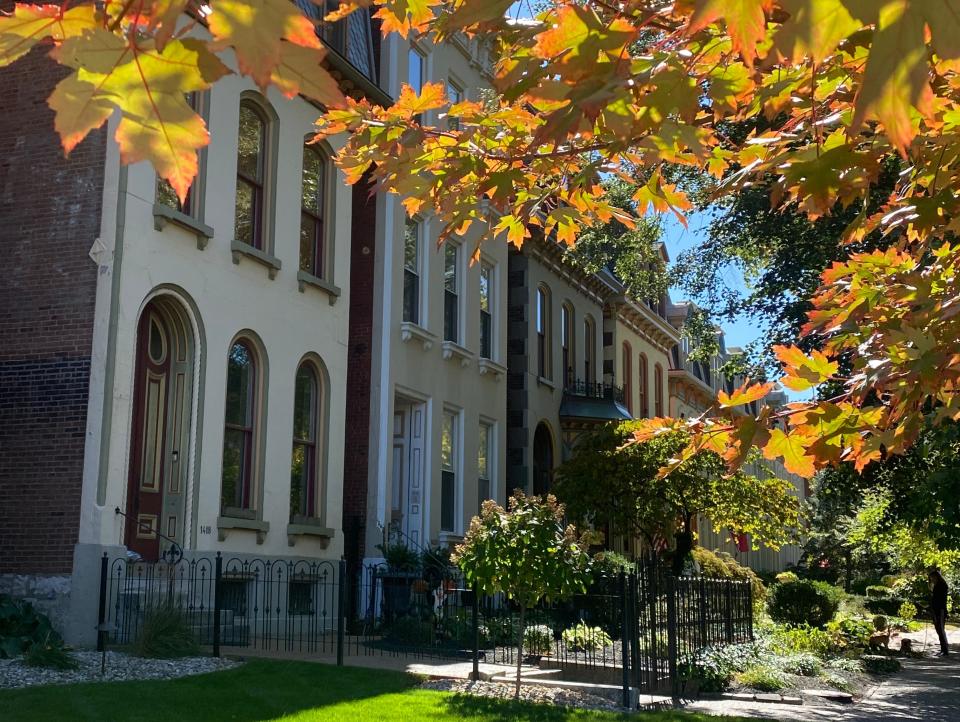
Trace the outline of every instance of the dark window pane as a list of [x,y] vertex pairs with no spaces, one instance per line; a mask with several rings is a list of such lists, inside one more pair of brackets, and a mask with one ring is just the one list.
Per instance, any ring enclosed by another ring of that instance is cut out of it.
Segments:
[[238,177],[237,184],[235,214],[235,240],[255,246],[254,220],[254,201],[256,192],[255,188],[245,181]]
[[449,244],[445,247],[444,284],[445,290],[455,293],[458,291],[458,254],[459,249],[455,246]]
[[459,342],[458,314],[458,296],[454,293],[445,290],[444,299],[444,339],[448,341]]
[[304,152],[302,182],[302,208],[309,211],[318,218],[323,216],[323,200],[324,163],[320,154],[313,149],[305,148]]
[[222,507],[229,507],[242,508],[246,505],[245,480],[248,476],[248,460],[250,451],[248,447],[249,437],[247,433],[241,430],[226,428],[223,451],[222,480],[222,496],[221,503]]
[[309,478],[308,448],[301,444],[294,444],[293,449],[291,468],[291,515],[310,516],[307,506],[307,491]]
[[488,359],[492,358],[492,341],[491,337],[492,331],[492,319],[490,313],[486,312],[481,312],[480,341],[480,356]]
[[419,279],[417,275],[409,270],[405,268],[404,277],[403,320],[407,322],[419,323]]
[[415,222],[408,219],[405,226],[404,233],[404,267],[416,273],[419,273],[419,225]]
[[311,442],[315,442],[314,413],[316,406],[316,382],[314,373],[309,366],[305,365],[298,370],[295,385],[294,412],[294,429],[293,434],[295,439]]
[[238,172],[253,181],[262,182],[264,133],[264,123],[256,111],[249,104],[245,103],[240,105],[238,144]]
[[316,276],[320,275],[316,257],[317,235],[319,231],[319,225],[316,219],[312,216],[306,213],[302,213],[301,218],[300,241],[300,269]]
[[246,427],[250,426],[252,411],[253,362],[249,349],[243,343],[236,343],[231,350],[228,360],[226,413],[226,423],[232,425]]
[[455,476],[453,472],[447,471],[441,471],[441,478],[442,483],[441,494],[441,529],[445,531],[453,531],[455,520]]

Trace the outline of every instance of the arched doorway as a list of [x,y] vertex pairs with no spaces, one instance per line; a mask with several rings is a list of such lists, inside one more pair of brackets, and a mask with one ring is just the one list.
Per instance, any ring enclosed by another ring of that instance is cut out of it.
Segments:
[[537,427],[535,432],[533,450],[533,493],[537,495],[544,495],[549,493],[552,483],[554,448],[552,435],[547,425],[542,421]]
[[186,509],[187,473],[190,441],[191,405],[194,370],[194,338],[192,325],[182,305],[170,295],[162,295],[151,300],[143,310],[137,329],[127,500],[128,521],[125,527],[125,545],[147,560],[156,560],[170,544],[158,532],[183,545]]

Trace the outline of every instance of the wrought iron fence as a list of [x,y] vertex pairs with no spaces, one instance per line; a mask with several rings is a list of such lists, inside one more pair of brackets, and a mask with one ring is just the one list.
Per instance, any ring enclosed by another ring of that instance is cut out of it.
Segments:
[[[214,557],[184,558],[176,562],[130,562],[124,559],[101,560],[100,644],[132,644],[142,636],[154,612],[173,609],[180,614],[201,644],[211,646],[217,655],[229,648],[257,649],[335,657],[340,665],[346,656],[381,655],[457,659],[511,665],[517,662],[521,610],[503,595],[475,595],[456,568],[436,568],[419,573],[395,572],[382,565],[364,567],[358,576],[348,576],[345,562],[226,558],[218,554]],[[752,594],[749,582],[691,577],[675,578],[652,558],[623,573],[598,577],[585,593],[525,611],[521,663],[563,670],[563,678],[623,685],[626,701],[631,687],[648,692],[667,690],[679,694],[679,669],[700,650],[712,646],[739,643],[752,639]]]

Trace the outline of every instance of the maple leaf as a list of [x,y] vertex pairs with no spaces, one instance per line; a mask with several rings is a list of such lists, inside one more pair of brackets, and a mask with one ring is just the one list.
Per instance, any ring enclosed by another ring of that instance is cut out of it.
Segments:
[[805,444],[806,438],[795,433],[789,434],[780,429],[773,429],[770,433],[770,438],[762,449],[763,456],[771,461],[782,457],[785,468],[790,472],[806,478],[812,477],[816,473],[815,459],[807,453]]
[[773,4],[772,0],[695,0],[694,9],[688,24],[688,33],[693,34],[722,18],[732,41],[732,47],[735,52],[739,52],[748,66],[752,65],[753,60],[757,57],[757,45],[764,38],[766,31],[766,13],[772,9]]
[[402,87],[400,96],[390,110],[405,118],[413,118],[429,110],[440,108],[446,105],[446,98],[444,84],[439,82],[435,83],[428,82],[424,84],[420,93],[407,84]]
[[176,30],[177,23],[185,12],[191,0],[153,0],[149,9],[150,19],[147,27],[154,32],[154,39],[157,49],[162,50],[172,37]]
[[917,12],[912,12],[908,0],[887,0],[880,9],[878,22],[862,82],[857,97],[850,131],[855,134],[867,118],[873,117],[880,121],[891,143],[904,154],[918,131],[909,111],[914,107],[923,117],[932,114],[934,96],[928,80],[929,68],[925,38],[925,24],[923,16]]
[[65,151],[69,152],[93,129],[103,124],[115,108],[120,108],[121,118],[115,134],[123,163],[150,160],[160,176],[168,180],[180,198],[184,199],[197,170],[197,150],[207,144],[209,139],[203,120],[187,103],[184,93],[204,90],[229,71],[200,39],[189,39],[170,41],[162,52],[149,44],[128,44],[126,39],[98,28],[80,38],[69,39],[53,51],[53,55],[62,64],[75,68],[75,72],[62,80],[47,102],[55,112],[55,126],[61,137]]
[[545,59],[557,59],[557,65],[564,69],[567,78],[584,78],[596,73],[598,62],[617,60],[624,57],[626,45],[636,37],[637,29],[624,19],[602,20],[591,8],[572,4],[560,6],[550,17],[550,27],[538,35],[532,51],[535,56]]
[[497,232],[507,231],[507,241],[518,248],[521,247],[525,239],[529,236],[529,232],[523,222],[512,214],[508,214],[501,217],[494,229]]
[[316,48],[321,47],[314,24],[289,0],[215,0],[212,12],[207,19],[209,29],[215,40],[214,49],[233,48],[239,70],[244,74],[249,75],[260,88],[265,90],[283,59],[282,40],[302,46]]
[[876,4],[871,0],[818,0],[814,2],[807,0],[779,0],[780,7],[790,14],[790,18],[784,22],[774,36],[774,49],[780,56],[793,63],[798,63],[807,55],[819,64],[832,54],[840,42],[865,26],[876,22]]
[[815,350],[809,356],[795,346],[774,345],[772,349],[777,357],[785,367],[786,375],[781,380],[782,384],[795,391],[804,391],[828,380],[836,373],[839,368],[837,362],[829,360],[823,352]]
[[54,4],[38,5],[17,3],[11,15],[0,15],[0,67],[8,65],[26,54],[39,42],[49,39],[59,42],[78,35],[89,29],[97,27],[95,15],[96,10],[93,5],[80,5],[65,10],[61,5]]
[[747,382],[730,394],[722,390],[718,394],[718,400],[720,408],[730,408],[744,405],[763,398],[769,394],[774,388],[774,383],[755,384],[751,385]]
[[380,6],[374,17],[382,20],[382,31],[385,35],[389,33],[395,32],[405,39],[411,31],[421,32],[425,30],[434,17],[433,8],[440,4],[440,0],[377,0],[376,4]]
[[318,102],[326,108],[346,108],[346,102],[337,82],[320,64],[326,54],[326,48],[311,48],[284,41],[280,44],[281,60],[271,76],[271,80],[285,97],[291,98],[299,94]]

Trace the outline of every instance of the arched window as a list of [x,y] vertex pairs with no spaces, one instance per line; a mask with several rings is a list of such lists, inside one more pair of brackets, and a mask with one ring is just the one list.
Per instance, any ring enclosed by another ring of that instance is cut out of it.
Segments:
[[663,404],[663,384],[664,386],[663,371],[661,366],[659,363],[655,365],[655,376],[654,380],[655,388],[655,404],[654,413],[655,417],[663,417],[664,413]]
[[326,157],[315,146],[305,145],[303,155],[300,242],[300,269],[318,278],[323,278],[326,271],[325,222],[328,165]]
[[548,379],[552,378],[550,353],[551,347],[551,332],[550,323],[551,319],[550,296],[549,289],[542,285],[537,288],[536,317],[537,351],[537,363],[538,375],[542,378]]
[[227,373],[225,420],[221,490],[221,512],[223,516],[248,516],[256,507],[255,491],[256,477],[258,417],[260,410],[260,379],[258,356],[253,344],[245,338],[240,338],[233,343],[228,356]]
[[316,518],[320,516],[322,468],[324,463],[323,435],[323,387],[320,375],[314,363],[305,360],[296,371],[293,416],[293,444],[291,466],[290,510],[291,520],[302,518]]
[[593,318],[585,315],[584,322],[584,382],[591,385],[594,381],[594,376],[596,369],[595,359],[596,341],[596,328]]
[[235,221],[235,240],[265,251],[266,225],[265,203],[268,147],[268,118],[262,108],[252,100],[241,100],[239,111]]
[[575,374],[574,320],[574,310],[570,302],[565,302],[561,308],[561,338],[562,366],[563,380],[565,384],[573,381]]
[[622,353],[623,354],[622,363],[623,385],[623,392],[627,409],[632,415],[633,411],[632,382],[632,350],[629,344],[624,341]]
[[639,361],[638,370],[639,378],[638,382],[639,386],[639,401],[638,416],[646,419],[649,415],[649,389],[648,366],[647,357],[642,352],[639,356]]

